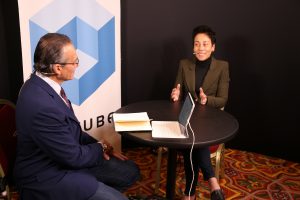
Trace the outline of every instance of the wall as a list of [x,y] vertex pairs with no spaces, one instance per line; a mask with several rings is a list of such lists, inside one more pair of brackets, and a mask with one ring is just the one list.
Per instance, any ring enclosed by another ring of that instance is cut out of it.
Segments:
[[8,98],[9,96],[9,89],[8,85],[4,84],[8,82],[8,76],[7,61],[6,48],[4,48],[5,44],[5,34],[4,30],[5,30],[4,26],[3,13],[3,3],[4,2],[0,1],[0,46],[1,44],[0,53],[0,78],[1,82],[0,87],[0,98]]
[[227,143],[227,147],[242,149],[293,160],[300,161],[296,148],[299,142],[298,136],[299,130],[297,116],[300,110],[298,104],[300,100],[298,76],[300,71],[299,61],[300,55],[299,47],[300,43],[300,14],[298,10],[300,6],[300,1],[294,0],[254,0],[250,1],[244,0],[228,0],[224,1],[212,0],[191,0],[187,1],[177,0],[122,0],[122,77],[123,105],[143,100],[168,99],[177,72],[178,62],[181,58],[192,57],[192,45],[191,30],[197,25],[206,24],[212,27],[217,33],[217,44],[215,57],[229,61],[231,77],[229,102],[225,110],[235,116],[240,124],[240,131],[234,139]]
[[19,90],[21,86],[23,81],[22,72],[22,61],[21,52],[20,33],[19,26],[18,9],[17,0],[2,0],[0,3],[0,98],[4,98],[16,102]]

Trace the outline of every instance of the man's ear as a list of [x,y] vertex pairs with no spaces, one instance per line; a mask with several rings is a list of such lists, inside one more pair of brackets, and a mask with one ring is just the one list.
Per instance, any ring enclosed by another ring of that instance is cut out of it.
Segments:
[[62,67],[60,64],[53,64],[52,68],[53,72],[54,73],[58,75],[62,74],[61,73]]

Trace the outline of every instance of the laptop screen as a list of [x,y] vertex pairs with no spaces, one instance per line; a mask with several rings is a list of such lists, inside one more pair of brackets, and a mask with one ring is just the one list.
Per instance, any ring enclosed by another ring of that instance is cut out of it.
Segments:
[[193,112],[195,106],[194,102],[190,93],[188,93],[186,97],[180,112],[179,119],[179,123],[185,127],[188,125],[190,118]]

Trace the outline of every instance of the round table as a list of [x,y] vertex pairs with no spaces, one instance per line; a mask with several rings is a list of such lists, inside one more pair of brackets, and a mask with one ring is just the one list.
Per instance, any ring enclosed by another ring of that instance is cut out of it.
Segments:
[[[196,103],[194,111],[190,120],[190,124],[195,136],[194,148],[223,143],[233,138],[238,131],[239,127],[238,121],[233,116],[226,112],[208,106],[204,106],[198,103]],[[122,136],[139,143],[158,147],[159,146],[168,147],[168,159],[167,178],[166,199],[174,199],[176,175],[176,163],[177,153],[176,149],[185,148],[191,148],[193,141],[192,131],[189,131],[189,137],[185,139],[154,139],[151,135],[151,131],[136,131],[134,132],[119,132]],[[155,101],[148,101],[133,103],[122,107],[114,112],[119,113],[147,112],[150,119],[164,121],[178,121],[178,118],[182,104],[181,102],[173,102],[166,100],[157,100]]]

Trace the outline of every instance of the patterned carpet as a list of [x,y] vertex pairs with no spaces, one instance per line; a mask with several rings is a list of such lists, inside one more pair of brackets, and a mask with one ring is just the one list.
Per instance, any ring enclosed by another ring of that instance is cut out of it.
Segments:
[[[220,180],[221,186],[225,193],[227,200],[265,200],[269,199],[278,200],[300,200],[300,163],[295,163],[281,159],[266,156],[254,153],[230,149],[225,149],[225,156],[224,164],[225,175]],[[158,198],[165,196],[166,178],[166,163],[167,153],[163,154],[162,162],[160,187],[158,195],[153,195],[154,191],[156,170],[156,155],[152,152],[150,148],[131,148],[123,151],[126,155],[137,163],[141,171],[141,180],[131,187],[125,194],[131,199],[159,200],[164,198]],[[177,163],[176,200],[179,200],[183,193],[185,180],[184,178],[183,159],[178,156]],[[200,174],[198,183],[197,192],[198,199],[205,200],[209,199],[210,194],[207,183],[202,180],[202,175]],[[13,191],[12,200],[18,200],[18,194]]]
[[[242,199],[249,200],[264,200],[268,199],[281,200],[293,200],[300,199],[300,163],[295,163],[281,159],[266,156],[254,153],[230,149],[226,149],[224,165],[225,175],[220,180],[220,184],[226,195],[226,199],[231,200],[238,200]],[[155,182],[156,166],[156,155],[152,152],[150,148],[143,148],[139,147],[126,150],[124,152],[129,158],[135,160],[141,169],[142,178],[126,192],[127,196],[141,197],[138,199],[160,199],[158,198],[153,198]],[[176,199],[180,199],[183,193],[185,180],[184,178],[183,159],[178,157],[177,162]],[[198,199],[209,199],[210,195],[207,183],[203,181],[202,174],[199,178],[197,190]],[[163,156],[161,172],[161,182],[158,196],[165,196],[166,174],[166,164],[167,152]],[[152,198],[148,197],[152,195]]]

